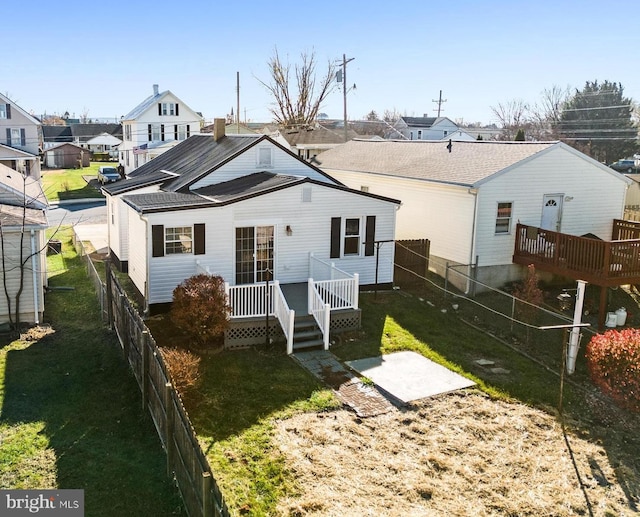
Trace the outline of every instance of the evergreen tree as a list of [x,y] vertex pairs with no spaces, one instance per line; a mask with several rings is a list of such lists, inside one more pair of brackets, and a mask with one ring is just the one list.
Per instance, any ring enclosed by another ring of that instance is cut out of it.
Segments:
[[632,119],[633,107],[632,99],[624,96],[622,84],[606,81],[601,84],[597,81],[587,82],[582,90],[577,90],[563,107],[557,129],[561,139],[597,160],[607,163],[633,155],[638,150],[637,137],[639,132]]
[[525,141],[525,133],[523,129],[518,129],[518,130],[514,139],[514,141]]

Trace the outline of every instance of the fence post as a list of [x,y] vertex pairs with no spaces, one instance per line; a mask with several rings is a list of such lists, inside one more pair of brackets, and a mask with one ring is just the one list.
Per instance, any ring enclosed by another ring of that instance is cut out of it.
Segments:
[[121,336],[122,344],[125,356],[128,362],[129,359],[129,348],[128,325],[129,321],[126,317],[126,298],[124,294],[120,293],[120,298],[121,330]]
[[323,326],[324,324],[325,333],[323,337],[324,341],[324,350],[329,350],[330,322],[330,305],[325,303],[324,308],[324,319]]
[[166,422],[165,429],[166,443],[165,443],[167,459],[167,474],[171,479],[173,476],[173,469],[172,467],[174,462],[173,455],[173,446],[172,446],[174,431],[174,407],[172,393],[173,387],[171,383],[167,382],[165,385],[165,400]]
[[108,258],[105,260],[106,284],[106,295],[107,313],[108,325],[109,329],[113,329],[113,318],[112,281],[111,262]]
[[448,260],[445,264],[445,269],[444,288],[444,298],[446,298],[448,293],[448,282],[449,268],[449,264]]
[[142,369],[141,374],[142,407],[145,411],[148,401],[148,385],[149,363],[149,334],[148,330],[143,330],[142,333],[141,356],[141,365]]
[[208,517],[213,515],[213,511],[211,496],[212,482],[212,478],[211,473],[206,471],[202,473],[202,513],[203,517]]

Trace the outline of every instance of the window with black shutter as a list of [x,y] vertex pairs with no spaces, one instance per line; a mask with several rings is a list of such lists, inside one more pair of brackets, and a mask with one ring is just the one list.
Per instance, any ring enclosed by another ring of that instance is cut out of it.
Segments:
[[164,225],[152,225],[152,257],[160,257],[164,256]]
[[161,116],[162,116],[162,103],[158,103],[158,115]]
[[164,141],[165,139],[164,123],[163,125],[162,123],[160,128],[161,132],[161,141]]
[[375,228],[376,216],[366,216],[365,251],[365,256],[373,256],[375,247]]
[[152,141],[152,125],[150,124],[148,124],[148,141]]

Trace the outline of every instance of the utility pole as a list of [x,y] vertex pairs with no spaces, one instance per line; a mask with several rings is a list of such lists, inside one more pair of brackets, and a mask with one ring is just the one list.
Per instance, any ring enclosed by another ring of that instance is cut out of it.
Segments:
[[236,118],[237,132],[239,135],[240,131],[239,129],[240,119],[240,84],[239,71],[237,71],[237,103]]
[[440,90],[439,93],[439,99],[437,100],[432,100],[432,102],[434,102],[438,104],[437,116],[440,117],[441,111],[441,105],[445,102],[447,102],[447,99],[442,99],[442,90]]
[[[347,64],[356,58],[351,58],[347,59],[345,54],[343,54],[342,67],[343,98],[344,112],[344,121],[343,119],[344,127],[344,141],[347,142],[348,140],[347,112],[347,92],[348,94],[347,85]],[[340,76],[338,73],[338,82],[340,82]]]

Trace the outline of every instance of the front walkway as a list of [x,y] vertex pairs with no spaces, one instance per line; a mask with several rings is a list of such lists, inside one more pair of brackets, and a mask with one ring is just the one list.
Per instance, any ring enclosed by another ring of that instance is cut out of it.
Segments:
[[328,351],[321,350],[295,353],[292,356],[298,363],[309,371],[317,378],[333,389],[342,402],[352,408],[359,417],[371,417],[397,410],[373,385],[365,385],[360,378],[351,373],[337,358],[334,354]]

